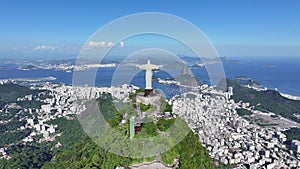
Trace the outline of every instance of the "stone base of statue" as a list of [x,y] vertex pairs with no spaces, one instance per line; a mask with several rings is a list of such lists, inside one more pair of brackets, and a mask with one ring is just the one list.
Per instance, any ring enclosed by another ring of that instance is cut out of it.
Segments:
[[154,89],[152,89],[150,93],[150,89],[149,92],[146,92],[150,95],[146,96],[145,97],[146,91],[145,93],[141,93],[136,96],[136,102],[138,103],[142,103],[146,105],[150,104],[153,105],[157,105],[155,106],[159,108],[160,102],[161,96],[162,98],[161,94]]
[[145,89],[144,95],[145,97],[151,95],[153,93],[153,89]]

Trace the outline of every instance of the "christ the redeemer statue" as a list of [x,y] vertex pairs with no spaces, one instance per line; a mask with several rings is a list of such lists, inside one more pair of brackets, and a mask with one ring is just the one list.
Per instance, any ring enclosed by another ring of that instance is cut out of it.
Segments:
[[155,65],[151,64],[150,60],[147,60],[147,64],[142,65],[138,66],[140,68],[138,69],[145,70],[146,72],[146,81],[145,96],[147,96],[153,91],[152,84],[152,77],[153,73],[152,70],[154,69],[158,69],[162,66],[158,65]]

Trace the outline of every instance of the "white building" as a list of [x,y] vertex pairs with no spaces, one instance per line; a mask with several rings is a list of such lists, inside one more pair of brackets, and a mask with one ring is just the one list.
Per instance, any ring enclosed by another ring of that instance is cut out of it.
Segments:
[[292,140],[291,147],[298,153],[300,153],[300,141],[296,140]]

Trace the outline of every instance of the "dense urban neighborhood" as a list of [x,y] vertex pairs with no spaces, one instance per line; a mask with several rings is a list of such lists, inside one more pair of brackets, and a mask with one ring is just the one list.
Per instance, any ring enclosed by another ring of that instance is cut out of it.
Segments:
[[[13,153],[10,147],[13,145],[22,145],[41,144],[49,142],[53,142],[53,148],[59,149],[64,143],[57,140],[64,137],[65,132],[59,129],[63,123],[54,124],[56,120],[63,119],[70,121],[76,121],[78,115],[87,108],[85,102],[101,97],[102,94],[109,93],[115,99],[128,104],[132,99],[132,94],[136,93],[135,99],[138,103],[137,117],[133,120],[133,124],[126,130],[133,131],[138,136],[140,130],[144,131],[142,127],[137,129],[139,118],[148,116],[158,123],[160,118],[168,119],[179,118],[184,120],[192,131],[198,135],[200,143],[208,152],[211,158],[226,166],[234,168],[260,168],[262,167],[270,169],[275,167],[292,168],[298,168],[300,164],[299,160],[300,156],[300,143],[297,139],[288,141],[284,131],[294,128],[298,128],[299,124],[296,122],[271,112],[265,112],[254,109],[248,102],[236,101],[232,98],[235,93],[235,88],[230,85],[226,91],[219,90],[216,86],[201,85],[195,92],[195,88],[188,92],[177,95],[168,100],[163,101],[172,108],[162,112],[158,111],[149,111],[150,107],[157,107],[155,100],[159,101],[160,97],[156,94],[147,97],[137,93],[144,91],[138,87],[125,84],[118,87],[103,87],[75,86],[45,82],[38,85],[32,85],[28,87],[21,86],[10,80],[1,80],[1,88],[7,91],[11,87],[13,92],[19,89],[22,94],[18,97],[6,103],[1,96],[1,126],[8,126],[7,130],[3,132],[2,137],[6,135],[11,139],[1,141],[1,159],[9,161]],[[280,120],[282,124],[270,125],[262,123],[258,124],[250,120],[248,120],[255,116],[267,117]],[[126,117],[129,114],[122,116],[120,124],[131,123],[133,119]],[[131,133],[129,137],[136,137]],[[254,88],[249,86],[242,86],[248,88]],[[136,127],[132,130],[132,125]],[[180,157],[178,163],[180,167]],[[18,135],[14,137],[11,135]]]

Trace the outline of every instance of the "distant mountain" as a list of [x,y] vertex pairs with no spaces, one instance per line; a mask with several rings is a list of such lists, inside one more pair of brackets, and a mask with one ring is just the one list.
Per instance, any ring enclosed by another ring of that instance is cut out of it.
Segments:
[[187,65],[185,65],[181,72],[181,75],[192,75],[192,73],[190,69],[189,69]]
[[29,65],[31,64],[27,65],[24,65],[19,68],[22,70],[28,70],[35,69],[37,68],[33,65]]
[[199,86],[203,84],[201,80],[197,77],[194,75],[193,74],[187,65],[185,65],[182,70],[181,73],[181,75],[179,77],[175,78],[178,83],[179,81],[181,85],[191,86],[195,87]]

